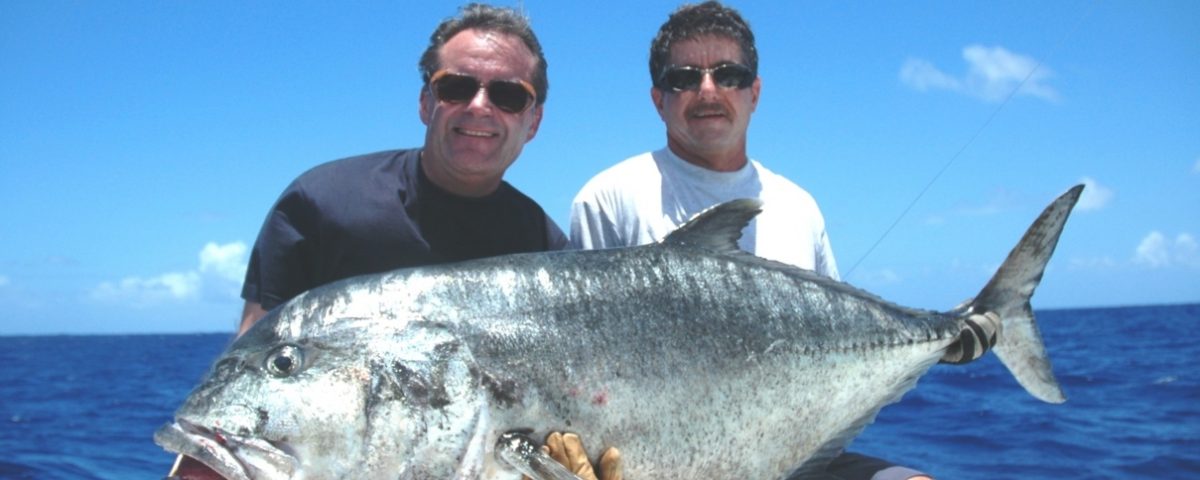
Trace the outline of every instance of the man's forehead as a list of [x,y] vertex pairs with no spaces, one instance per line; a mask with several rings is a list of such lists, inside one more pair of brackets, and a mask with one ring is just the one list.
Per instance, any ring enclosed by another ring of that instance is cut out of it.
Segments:
[[742,52],[740,47],[736,40],[725,36],[711,35],[701,35],[687,38],[676,42],[672,45],[669,59],[671,64],[682,65],[708,66],[700,63],[719,63],[728,62],[743,63]]
[[474,29],[468,29],[454,35],[442,47],[439,52],[439,59],[443,68],[498,70],[524,77],[531,74],[536,65],[536,59],[533,54],[520,38],[516,35],[495,31],[485,31]]

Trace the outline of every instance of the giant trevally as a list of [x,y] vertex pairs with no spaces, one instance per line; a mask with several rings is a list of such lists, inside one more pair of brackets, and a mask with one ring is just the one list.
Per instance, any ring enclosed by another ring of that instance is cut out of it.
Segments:
[[826,465],[886,406],[914,386],[918,378],[988,319],[1000,322],[984,332],[998,332],[997,354],[1027,391],[1048,403],[1066,400],[1050,368],[1029,301],[1083,186],[1076,186],[1053,202],[1036,220],[988,284],[970,301],[946,312],[905,308],[849,285],[736,250],[736,238],[761,207],[755,200],[738,200],[705,211],[658,244],[618,249],[522,254],[351,278],[312,290],[275,309],[229,346],[155,439],[164,448],[196,458],[227,478],[519,479],[523,470],[537,478],[557,478],[528,441],[562,429],[577,432],[591,444],[621,448],[626,479],[739,479],[819,478]]

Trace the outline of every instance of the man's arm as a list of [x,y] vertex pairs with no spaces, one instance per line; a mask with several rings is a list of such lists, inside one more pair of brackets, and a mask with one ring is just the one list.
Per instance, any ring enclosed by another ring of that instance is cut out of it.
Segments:
[[249,329],[250,327],[267,313],[260,303],[248,301],[245,304],[242,314],[241,321],[238,331],[239,336]]
[[600,204],[600,199],[594,198],[587,200],[577,197],[571,207],[570,224],[570,243],[572,248],[586,250],[628,246],[632,246],[632,241],[619,234],[614,217],[617,213]]
[[841,280],[836,261],[833,254],[827,230],[822,229],[818,242],[816,242],[814,254],[815,256],[814,269],[817,273],[831,278],[835,280]]

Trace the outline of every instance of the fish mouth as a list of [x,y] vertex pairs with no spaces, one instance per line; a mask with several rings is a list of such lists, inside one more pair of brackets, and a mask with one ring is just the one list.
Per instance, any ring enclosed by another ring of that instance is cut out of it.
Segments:
[[256,477],[269,478],[289,478],[296,471],[297,461],[295,457],[269,441],[235,435],[217,428],[207,428],[178,418],[177,421],[163,426],[154,435],[155,442],[167,450],[187,456],[198,461],[218,475],[228,480],[249,480]]

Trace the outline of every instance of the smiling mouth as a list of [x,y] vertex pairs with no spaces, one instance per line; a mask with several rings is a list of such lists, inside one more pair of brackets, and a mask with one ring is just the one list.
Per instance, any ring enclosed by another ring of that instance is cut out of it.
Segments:
[[461,127],[455,127],[453,131],[461,135],[476,138],[492,138],[498,136],[498,134],[491,132],[476,130],[469,129]]
[[689,116],[693,118],[706,119],[719,118],[723,118],[727,116],[726,112],[722,109],[708,108],[703,109],[697,109],[689,112]]

